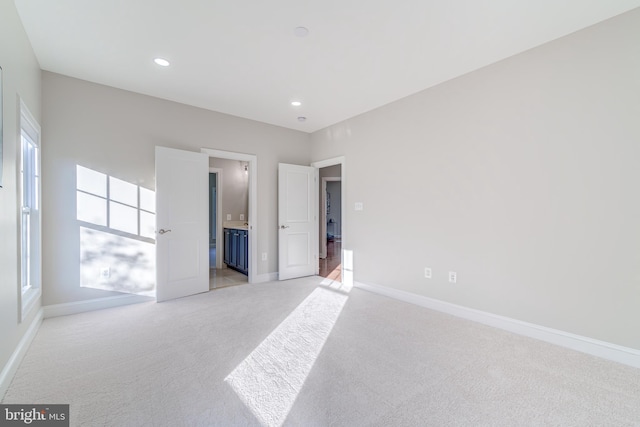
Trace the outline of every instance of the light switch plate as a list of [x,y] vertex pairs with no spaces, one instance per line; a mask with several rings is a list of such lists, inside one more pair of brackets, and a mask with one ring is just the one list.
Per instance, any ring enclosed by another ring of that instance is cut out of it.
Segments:
[[355,205],[355,210],[358,211],[363,211],[363,203],[361,202],[356,202]]

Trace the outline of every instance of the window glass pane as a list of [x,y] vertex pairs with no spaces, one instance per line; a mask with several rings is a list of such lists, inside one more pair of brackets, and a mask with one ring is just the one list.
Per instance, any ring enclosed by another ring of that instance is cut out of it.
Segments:
[[147,238],[155,239],[155,215],[151,213],[143,211],[140,211],[140,235],[144,237],[149,237]]
[[36,165],[37,149],[31,140],[23,134],[22,137],[22,157],[21,161],[22,167],[22,207],[37,208],[36,191],[37,189],[35,179],[36,181]]
[[109,202],[110,216],[110,228],[133,234],[138,234],[138,226],[137,209],[135,208],[111,201]]
[[137,186],[128,182],[109,176],[109,186],[110,184],[109,193],[110,199],[121,203],[136,207],[138,206],[138,201]]
[[21,172],[24,172],[24,161],[25,159],[24,152],[26,144],[26,141],[24,133],[22,134],[21,135],[21,143],[22,155],[20,161],[20,168]]
[[77,165],[77,189],[99,196],[106,198],[107,196],[107,178],[105,174]]
[[40,185],[40,181],[39,177],[36,177],[34,181],[34,196],[35,200],[33,208],[36,210],[40,209],[39,208],[39,203],[40,188],[39,190]]
[[26,153],[27,141],[25,138],[24,134],[22,134],[21,139],[21,144],[22,154],[20,158],[21,183],[22,187],[21,198],[21,206],[23,207],[27,206],[27,192],[26,188],[28,184],[27,179],[28,174],[25,167],[26,166],[27,158]]
[[31,264],[30,253],[31,229],[30,225],[31,217],[29,213],[23,212],[21,223],[21,279],[22,291],[23,293],[29,289],[31,284],[30,274]]
[[34,145],[34,148],[36,152],[34,156],[34,174],[35,176],[39,176],[40,174],[40,166],[39,161],[40,163],[39,155],[37,155],[38,147]]
[[140,208],[145,210],[151,212],[155,213],[155,192],[145,188],[140,187]]
[[102,198],[89,194],[77,191],[77,219],[81,221],[103,226],[107,226],[107,207],[106,200]]

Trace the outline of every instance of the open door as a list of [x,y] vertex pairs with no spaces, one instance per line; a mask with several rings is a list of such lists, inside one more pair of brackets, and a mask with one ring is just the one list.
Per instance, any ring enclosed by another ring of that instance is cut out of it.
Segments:
[[279,163],[278,195],[279,241],[279,280],[283,280],[313,275],[316,273],[318,244],[315,223],[317,216],[316,199],[316,169],[311,167]]
[[202,153],[179,150],[156,146],[156,293],[158,302],[209,291],[208,228],[208,156]]

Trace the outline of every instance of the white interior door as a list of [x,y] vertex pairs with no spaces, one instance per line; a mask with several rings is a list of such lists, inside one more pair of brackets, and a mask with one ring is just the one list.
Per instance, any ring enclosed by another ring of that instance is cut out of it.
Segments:
[[156,146],[156,288],[157,302],[209,291],[208,219],[208,156],[202,153],[179,150]]
[[278,213],[279,221],[279,279],[282,280],[312,275],[316,273],[317,256],[318,252],[317,233],[315,224],[317,217],[316,169],[311,167],[279,163],[278,197],[279,209]]

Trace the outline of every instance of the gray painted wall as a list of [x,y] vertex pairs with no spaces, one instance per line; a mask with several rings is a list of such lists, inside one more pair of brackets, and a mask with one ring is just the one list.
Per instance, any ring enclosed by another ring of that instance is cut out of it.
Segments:
[[319,176],[320,178],[325,177],[341,177],[341,165],[333,165],[328,167],[320,168],[319,171]]
[[[36,119],[41,122],[40,69],[12,1],[4,1],[0,2],[0,15],[2,23],[0,27],[0,66],[2,67],[3,83],[2,95],[3,99],[3,186],[0,191],[0,371],[4,368],[40,307],[39,301],[23,322],[19,322],[19,294],[20,290],[19,277],[20,266],[19,253],[19,200],[18,196],[19,152],[18,125],[19,119],[18,96],[22,99]],[[0,399],[5,391],[0,390]],[[44,142],[42,149],[46,150]]]
[[[354,251],[355,281],[381,285],[629,347],[640,349],[640,190],[640,8],[610,20],[312,134],[312,157],[314,161],[345,155],[347,166],[346,208],[347,248]],[[453,285],[446,282],[449,269],[458,273],[458,283]],[[433,268],[433,280],[423,278],[423,267]],[[355,212],[354,202],[364,202],[364,211]]]
[[112,88],[43,71],[43,137],[48,147],[43,152],[43,176],[47,177],[43,184],[44,228],[43,245],[43,304],[48,305],[117,295],[108,291],[79,287],[79,224],[76,218],[75,171],[78,164],[147,189],[155,191],[154,149],[156,145],[199,152],[202,147],[257,155],[258,162],[258,253],[268,252],[268,261],[258,261],[258,274],[277,272],[277,164],[281,162],[299,164],[310,164],[309,138],[308,134]]
[[341,236],[341,181],[331,181],[327,183],[327,193],[330,194],[330,206],[329,213],[327,216],[327,221],[334,221],[333,229],[328,228],[328,232],[333,234],[336,236]]
[[232,160],[215,158],[210,158],[209,166],[212,167],[223,169],[222,192],[222,220],[227,221],[227,213],[232,215],[231,221],[240,221],[240,214],[244,214],[245,222],[248,218],[248,205],[249,175],[244,170],[243,166],[246,162],[242,163],[236,160]]

